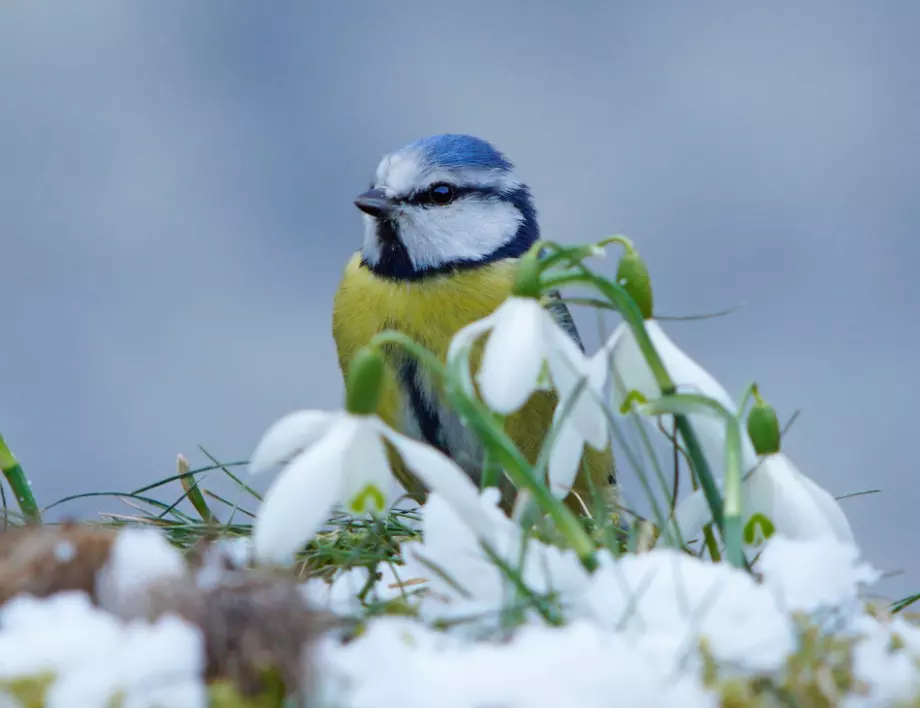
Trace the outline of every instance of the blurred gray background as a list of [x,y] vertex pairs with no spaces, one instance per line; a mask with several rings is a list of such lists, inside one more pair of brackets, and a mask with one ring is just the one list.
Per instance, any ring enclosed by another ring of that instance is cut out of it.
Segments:
[[[920,6],[911,0],[882,2],[591,2],[337,3],[156,0],[66,3],[4,0],[0,16],[0,429],[32,477],[40,503],[90,489],[124,491],[172,473],[177,451],[202,464],[199,443],[225,460],[244,460],[271,421],[297,407],[337,407],[343,394],[330,332],[331,302],[342,266],[361,241],[361,221],[351,199],[366,186],[381,155],[427,133],[462,130],[490,139],[510,156],[535,192],[545,236],[581,242],[618,232],[634,238],[651,267],[660,312],[680,316],[745,305],[730,317],[668,325],[674,338],[734,393],[755,378],[784,418],[803,409],[785,448],[801,468],[836,495],[879,487],[884,493],[844,501],[868,557],[885,571],[905,570],[878,588],[893,596],[920,589],[920,563],[909,549],[920,528],[915,455],[918,238]],[[58,509],[61,514],[93,514],[112,502],[86,499]]]

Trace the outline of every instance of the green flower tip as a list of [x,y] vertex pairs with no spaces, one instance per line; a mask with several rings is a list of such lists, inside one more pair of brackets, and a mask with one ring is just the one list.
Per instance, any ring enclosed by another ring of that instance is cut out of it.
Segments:
[[376,412],[378,402],[383,382],[385,364],[381,355],[376,347],[368,346],[359,350],[350,363],[346,386],[346,408],[348,412],[357,415],[369,415]]
[[620,407],[620,413],[624,415],[630,412],[634,404],[637,404],[641,406],[648,404],[648,399],[639,391],[634,389],[629,391]]
[[761,456],[779,453],[781,445],[781,435],[779,422],[774,408],[762,399],[756,386],[753,386],[753,393],[755,400],[747,419],[747,430],[756,453]]
[[541,271],[540,254],[540,242],[536,242],[532,248],[519,258],[511,291],[514,296],[538,299],[541,294],[540,275]]
[[628,239],[617,239],[624,246],[625,254],[620,258],[616,275],[616,281],[629,295],[637,305],[644,319],[651,319],[653,315],[653,299],[650,276],[646,264]]
[[767,541],[775,532],[775,527],[771,520],[762,513],[758,512],[752,515],[744,527],[743,534],[745,543],[749,545],[754,545],[759,541]]
[[352,498],[349,502],[349,509],[354,515],[362,514],[369,511],[373,513],[379,514],[383,512],[386,506],[385,494],[375,485],[371,484],[367,484],[356,494]]

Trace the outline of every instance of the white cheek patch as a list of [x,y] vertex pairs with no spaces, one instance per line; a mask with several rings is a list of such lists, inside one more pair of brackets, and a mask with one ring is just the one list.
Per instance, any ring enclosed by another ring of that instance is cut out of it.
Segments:
[[524,217],[514,205],[504,201],[475,199],[461,199],[445,207],[417,207],[405,208],[398,221],[400,237],[407,250],[413,266],[419,270],[441,267],[462,260],[479,260],[512,241]]
[[362,250],[362,254],[364,258],[370,265],[374,266],[379,263],[381,255],[381,249],[377,234],[377,220],[366,213],[363,217],[364,225],[364,238]]

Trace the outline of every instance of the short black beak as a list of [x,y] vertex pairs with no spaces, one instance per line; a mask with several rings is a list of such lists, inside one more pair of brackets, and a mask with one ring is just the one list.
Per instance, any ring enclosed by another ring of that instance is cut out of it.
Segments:
[[382,189],[376,188],[363,193],[356,198],[354,203],[360,210],[369,215],[375,217],[385,217],[390,215],[397,208],[397,201],[387,196]]

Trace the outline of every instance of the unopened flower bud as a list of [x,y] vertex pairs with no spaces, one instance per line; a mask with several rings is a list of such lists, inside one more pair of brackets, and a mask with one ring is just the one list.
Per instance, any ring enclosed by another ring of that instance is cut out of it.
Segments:
[[752,407],[747,419],[747,431],[756,453],[761,456],[774,454],[780,451],[781,441],[781,434],[779,422],[774,408],[763,400],[755,387],[754,391],[755,403]]
[[519,297],[534,298],[539,298],[541,293],[540,276],[541,271],[539,250],[531,249],[519,258],[512,287],[512,294]]
[[375,413],[383,383],[383,379],[385,367],[384,361],[376,347],[365,347],[358,351],[350,363],[346,386],[346,407],[349,413],[360,415],[369,415]]
[[626,246],[625,252],[619,261],[616,276],[617,283],[627,292],[637,305],[644,319],[651,319],[653,311],[653,300],[650,276],[646,264],[631,244]]

